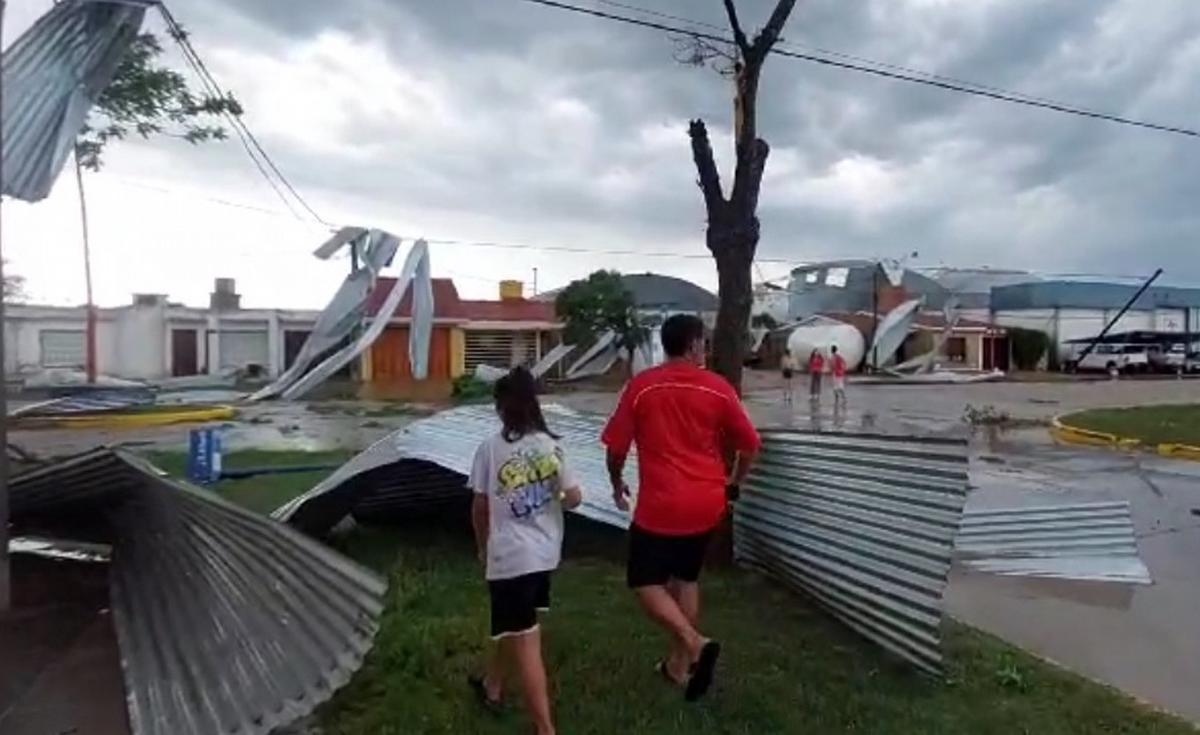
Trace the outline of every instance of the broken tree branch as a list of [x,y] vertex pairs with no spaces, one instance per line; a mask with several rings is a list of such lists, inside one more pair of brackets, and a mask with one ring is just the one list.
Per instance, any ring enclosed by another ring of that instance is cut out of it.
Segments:
[[741,27],[736,8],[733,0],[724,0],[724,5],[734,37],[736,43],[738,48],[744,56],[749,54],[752,48],[746,35]]
[[[765,58],[780,37],[781,32],[796,4],[796,0],[780,0],[767,23],[756,37],[753,46],[754,52],[760,61]],[[727,6],[733,0],[726,0]]]
[[722,211],[725,205],[720,179],[706,126],[703,120],[697,119],[690,122],[689,131],[694,160],[698,174],[698,184],[704,197],[706,208],[710,221]]

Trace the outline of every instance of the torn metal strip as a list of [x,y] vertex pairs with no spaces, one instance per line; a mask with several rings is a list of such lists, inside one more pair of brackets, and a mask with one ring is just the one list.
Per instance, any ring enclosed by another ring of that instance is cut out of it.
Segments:
[[1152,584],[1150,572],[1140,557],[1129,502],[1118,501],[1009,508],[967,508],[955,544],[957,557],[966,568],[1002,575],[1137,584]]
[[49,194],[96,99],[109,84],[120,62],[141,27],[146,8],[154,4],[151,0],[125,0],[118,1],[57,2],[3,52],[3,74],[4,104],[2,113],[3,149],[0,157],[3,167],[3,193],[31,203],[42,200]]
[[577,347],[571,344],[558,344],[537,363],[531,369],[531,373],[535,378],[539,378],[547,373],[556,365],[572,353]]
[[362,322],[370,293],[375,286],[379,271],[392,261],[400,245],[399,237],[379,230],[369,230],[359,227],[344,227],[316,251],[317,257],[328,257],[349,242],[355,242],[363,254],[364,267],[349,275],[322,312],[291,366],[274,381],[249,397],[252,402],[279,396],[297,383],[310,369],[315,361],[345,342]]
[[111,545],[110,596],[121,657],[130,723],[134,735],[209,735],[216,733],[263,735],[305,716],[347,682],[373,644],[386,590],[385,581],[330,549],[288,527],[225,502],[212,493],[164,478],[161,472],[131,455],[107,449],[93,451],[19,475],[11,483],[12,521],[17,528],[28,525],[60,538],[79,538]]
[[857,632],[928,673],[941,673],[942,599],[967,486],[966,441],[774,430],[764,432],[764,451],[735,508],[735,552],[739,561],[755,567],[808,594]]

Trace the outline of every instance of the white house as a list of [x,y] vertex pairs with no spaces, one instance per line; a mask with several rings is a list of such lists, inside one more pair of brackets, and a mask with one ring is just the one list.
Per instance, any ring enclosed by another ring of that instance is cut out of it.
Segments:
[[[149,380],[203,374],[217,374],[229,369],[258,370],[270,378],[280,374],[293,359],[316,321],[319,312],[270,309],[242,309],[231,280],[219,279],[209,308],[197,308],[170,303],[163,294],[137,294],[129,306],[97,309],[96,347],[97,373],[120,378]],[[5,373],[13,378],[55,368],[84,369],[86,360],[86,308],[27,305],[8,305],[5,312]]]

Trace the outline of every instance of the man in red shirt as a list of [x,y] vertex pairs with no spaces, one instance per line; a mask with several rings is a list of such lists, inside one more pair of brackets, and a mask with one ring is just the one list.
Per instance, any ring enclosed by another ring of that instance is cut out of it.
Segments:
[[[657,665],[661,674],[679,686],[686,686],[685,696],[691,701],[701,697],[710,686],[721,647],[697,631],[700,611],[699,576],[710,537],[726,515],[729,492],[743,481],[762,444],[734,389],[723,378],[704,369],[704,325],[696,316],[676,315],[666,320],[660,334],[668,362],[639,374],[628,384],[602,436],[616,505],[628,511],[630,492],[622,476],[630,445],[637,444],[639,470],[637,502],[630,533],[627,581],[648,616],[672,635],[671,654]],[[729,452],[737,453],[733,472],[728,474],[725,459]]]

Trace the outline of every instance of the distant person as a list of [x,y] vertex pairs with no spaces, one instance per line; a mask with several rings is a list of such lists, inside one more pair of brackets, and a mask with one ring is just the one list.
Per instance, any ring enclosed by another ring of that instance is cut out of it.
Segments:
[[555,734],[541,647],[539,613],[549,611],[551,572],[559,566],[564,532],[563,510],[578,506],[582,500],[581,491],[554,434],[548,429],[536,395],[535,379],[527,369],[518,366],[494,385],[495,406],[504,428],[482,442],[475,455],[469,483],[474,492],[472,519],[479,557],[484,564],[491,605],[491,637],[496,643],[490,652],[484,677],[472,677],[469,682],[483,705],[494,712],[503,705],[505,664],[518,671],[525,703],[538,735]]
[[[761,446],[760,439],[732,386],[721,377],[704,369],[704,324],[690,314],[670,317],[662,326],[661,339],[668,361],[638,375],[627,386],[602,436],[616,506],[624,511],[630,508],[630,491],[622,476],[630,446],[637,445],[639,472],[637,501],[629,534],[627,581],[648,617],[672,635],[669,654],[655,665],[658,672],[670,682],[685,689],[685,699],[692,701],[706,694],[712,682],[721,646],[698,631],[700,612],[699,577],[710,539],[725,517],[729,498],[735,496]],[[727,470],[726,457],[733,455],[733,471]]]
[[786,405],[792,405],[794,401],[794,374],[797,367],[795,359],[790,350],[786,350],[781,360],[781,368],[784,385],[784,400]]
[[839,353],[836,345],[831,346],[831,371],[833,383],[834,401],[835,412],[840,408],[844,409],[847,405],[847,400],[845,388],[846,382],[847,364],[843,356]]
[[812,402],[816,403],[820,401],[822,386],[822,377],[825,367],[824,359],[819,350],[820,349],[813,349],[810,355],[808,368],[810,375],[810,398]]

